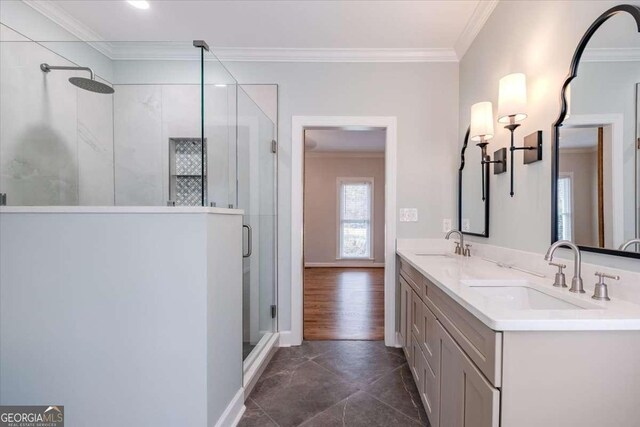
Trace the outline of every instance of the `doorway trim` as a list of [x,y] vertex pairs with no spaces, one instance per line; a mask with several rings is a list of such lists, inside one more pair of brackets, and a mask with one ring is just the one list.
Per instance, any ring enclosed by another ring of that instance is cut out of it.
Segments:
[[[612,165],[624,165],[624,153],[623,126],[624,118],[622,114],[582,114],[580,115],[572,115],[564,121],[563,128],[606,127],[611,126],[611,141]],[[612,211],[613,215],[612,234],[614,249],[624,242],[624,199],[623,194],[624,172],[623,167],[613,167],[611,171],[612,175]]]
[[384,128],[386,132],[385,151],[385,238],[384,319],[384,336],[386,345],[396,347],[397,343],[395,327],[396,288],[395,284],[396,212],[397,178],[397,118],[390,116],[292,116],[291,183],[292,188],[291,209],[291,334],[287,342],[282,342],[283,345],[301,345],[303,338],[303,284],[304,270],[303,245],[304,151],[304,130],[318,128],[350,129],[367,128]]

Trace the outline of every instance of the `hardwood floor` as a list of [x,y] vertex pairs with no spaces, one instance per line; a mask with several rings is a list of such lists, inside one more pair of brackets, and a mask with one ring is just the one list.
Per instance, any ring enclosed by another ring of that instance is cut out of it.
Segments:
[[304,340],[382,340],[384,336],[384,268],[305,268],[304,277]]

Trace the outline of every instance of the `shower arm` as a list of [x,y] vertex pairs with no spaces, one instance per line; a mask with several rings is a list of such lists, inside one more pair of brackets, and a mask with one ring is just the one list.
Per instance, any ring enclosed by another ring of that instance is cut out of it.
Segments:
[[44,72],[49,72],[52,70],[74,70],[87,71],[91,74],[90,75],[91,80],[94,80],[94,73],[92,69],[88,67],[72,66],[51,66],[48,64],[44,63],[40,65],[40,69]]

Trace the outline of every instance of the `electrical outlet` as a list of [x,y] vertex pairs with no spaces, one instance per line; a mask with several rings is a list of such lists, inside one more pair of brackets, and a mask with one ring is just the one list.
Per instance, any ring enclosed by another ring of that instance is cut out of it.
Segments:
[[418,220],[418,210],[415,208],[401,208],[400,211],[400,222],[417,222]]
[[471,228],[470,225],[470,221],[468,218],[464,218],[462,222],[462,231],[469,232]]
[[452,227],[452,224],[451,219],[443,219],[442,224],[442,230],[443,232],[447,232],[451,231]]

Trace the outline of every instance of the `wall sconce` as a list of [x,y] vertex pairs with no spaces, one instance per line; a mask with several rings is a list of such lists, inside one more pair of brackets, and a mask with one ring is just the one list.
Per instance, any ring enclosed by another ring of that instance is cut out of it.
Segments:
[[489,140],[493,138],[494,134],[493,121],[493,110],[491,102],[480,102],[472,105],[471,110],[471,118],[470,133],[472,141],[480,141],[476,144],[481,150],[481,163],[482,167],[481,171],[482,179],[482,200],[485,201],[485,168],[488,164],[495,163],[505,164],[507,155],[503,156],[504,160],[492,161],[490,157],[486,152],[486,148]]
[[511,181],[510,194],[512,198],[514,194],[514,152],[517,150],[525,150],[524,164],[532,163],[542,159],[542,154],[541,139],[539,144],[531,145],[527,144],[521,147],[514,147],[514,131],[520,126],[519,122],[523,120],[527,117],[526,110],[527,105],[526,84],[526,76],[521,73],[516,73],[505,76],[499,81],[498,123],[508,123],[504,127],[509,130],[511,134],[510,147],[511,171],[510,169]]

